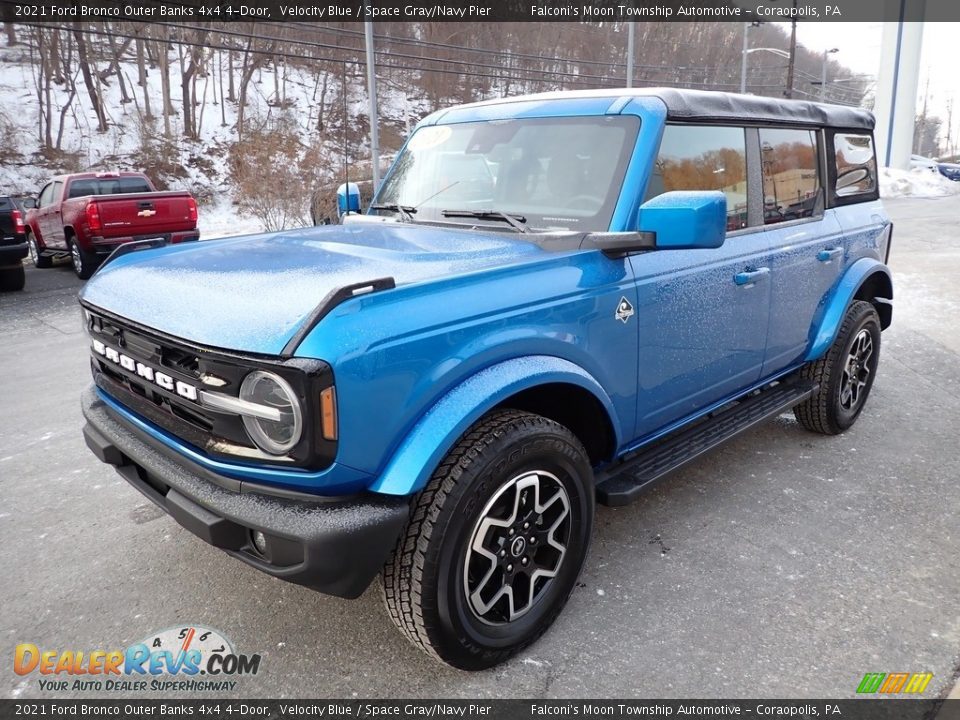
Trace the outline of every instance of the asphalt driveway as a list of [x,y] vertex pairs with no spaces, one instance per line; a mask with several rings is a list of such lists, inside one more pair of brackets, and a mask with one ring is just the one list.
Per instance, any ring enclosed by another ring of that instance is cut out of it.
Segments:
[[846,435],[829,439],[805,433],[789,414],[764,425],[658,486],[632,507],[599,509],[592,550],[580,585],[554,628],[528,652],[495,670],[467,675],[435,664],[406,642],[387,619],[376,584],[357,602],[331,598],[266,577],[203,543],[175,524],[88,452],[82,440],[78,397],[90,377],[75,295],[80,284],[67,267],[28,271],[25,293],[0,295],[0,554],[0,689],[2,697],[55,697],[11,670],[14,645],[29,641],[48,649],[119,649],[167,627],[197,623],[222,630],[241,652],[263,654],[261,673],[238,684],[236,697],[842,697],[852,695],[865,672],[932,671],[927,698],[952,688],[960,656],[960,195],[950,199],[890,201],[888,208],[896,223],[891,261],[896,285],[894,325],[884,336],[878,380],[860,422]]

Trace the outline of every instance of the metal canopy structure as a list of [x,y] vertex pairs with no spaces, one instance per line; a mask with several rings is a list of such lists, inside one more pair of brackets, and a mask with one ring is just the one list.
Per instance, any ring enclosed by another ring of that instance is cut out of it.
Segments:
[[[878,74],[875,110],[877,121],[875,135],[880,162],[886,166],[903,169],[908,169],[913,145],[920,66],[921,50],[924,22],[906,22],[902,21],[884,23],[881,51],[881,61]],[[927,0],[885,0],[888,12],[895,11],[897,17],[923,17]]]

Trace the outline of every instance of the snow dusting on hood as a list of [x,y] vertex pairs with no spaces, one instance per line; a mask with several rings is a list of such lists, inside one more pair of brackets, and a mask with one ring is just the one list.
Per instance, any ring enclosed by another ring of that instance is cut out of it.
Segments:
[[96,273],[80,294],[83,301],[136,323],[198,344],[238,351],[277,355],[306,317],[325,296],[335,288],[392,276],[398,286],[470,272],[539,256],[543,252],[535,245],[500,234],[387,223],[380,225],[329,226],[178,245],[136,252],[120,257]]

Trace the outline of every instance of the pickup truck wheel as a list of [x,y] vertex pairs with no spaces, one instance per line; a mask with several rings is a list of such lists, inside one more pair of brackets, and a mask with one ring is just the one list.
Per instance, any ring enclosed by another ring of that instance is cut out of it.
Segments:
[[75,272],[79,278],[85,280],[91,277],[97,268],[98,264],[96,255],[88,252],[78,245],[73,238],[69,238],[67,241],[72,262]]
[[872,387],[878,365],[881,337],[879,316],[871,303],[863,301],[854,301],[848,309],[834,343],[822,358],[805,366],[801,371],[802,377],[818,382],[820,387],[817,394],[794,408],[795,417],[802,426],[810,431],[831,435],[839,434],[853,425],[863,408]]
[[28,233],[27,236],[29,255],[34,266],[40,269],[44,269],[52,267],[53,261],[51,257],[41,255],[37,242],[33,236]]
[[19,261],[16,265],[0,268],[0,291],[18,291],[23,289],[25,285],[25,271],[23,266]]
[[594,509],[593,473],[584,448],[568,429],[550,420],[527,412],[508,410],[490,413],[471,427],[443,461],[413,505],[410,520],[382,574],[383,595],[391,618],[409,640],[436,659],[461,669],[486,669],[511,657],[538,639],[559,615],[580,573],[589,545]]

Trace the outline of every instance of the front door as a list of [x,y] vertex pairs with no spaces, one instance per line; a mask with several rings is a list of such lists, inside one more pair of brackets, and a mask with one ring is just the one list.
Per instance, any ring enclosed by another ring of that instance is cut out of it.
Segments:
[[724,245],[716,249],[651,251],[630,258],[637,281],[637,315],[639,338],[637,435],[641,440],[756,383],[760,379],[765,352],[771,296],[770,237],[755,217],[752,224],[748,211],[747,168],[756,158],[747,159],[746,132],[743,127],[670,125],[665,128],[657,163],[646,197],[674,190],[722,190],[727,197],[728,233]]

